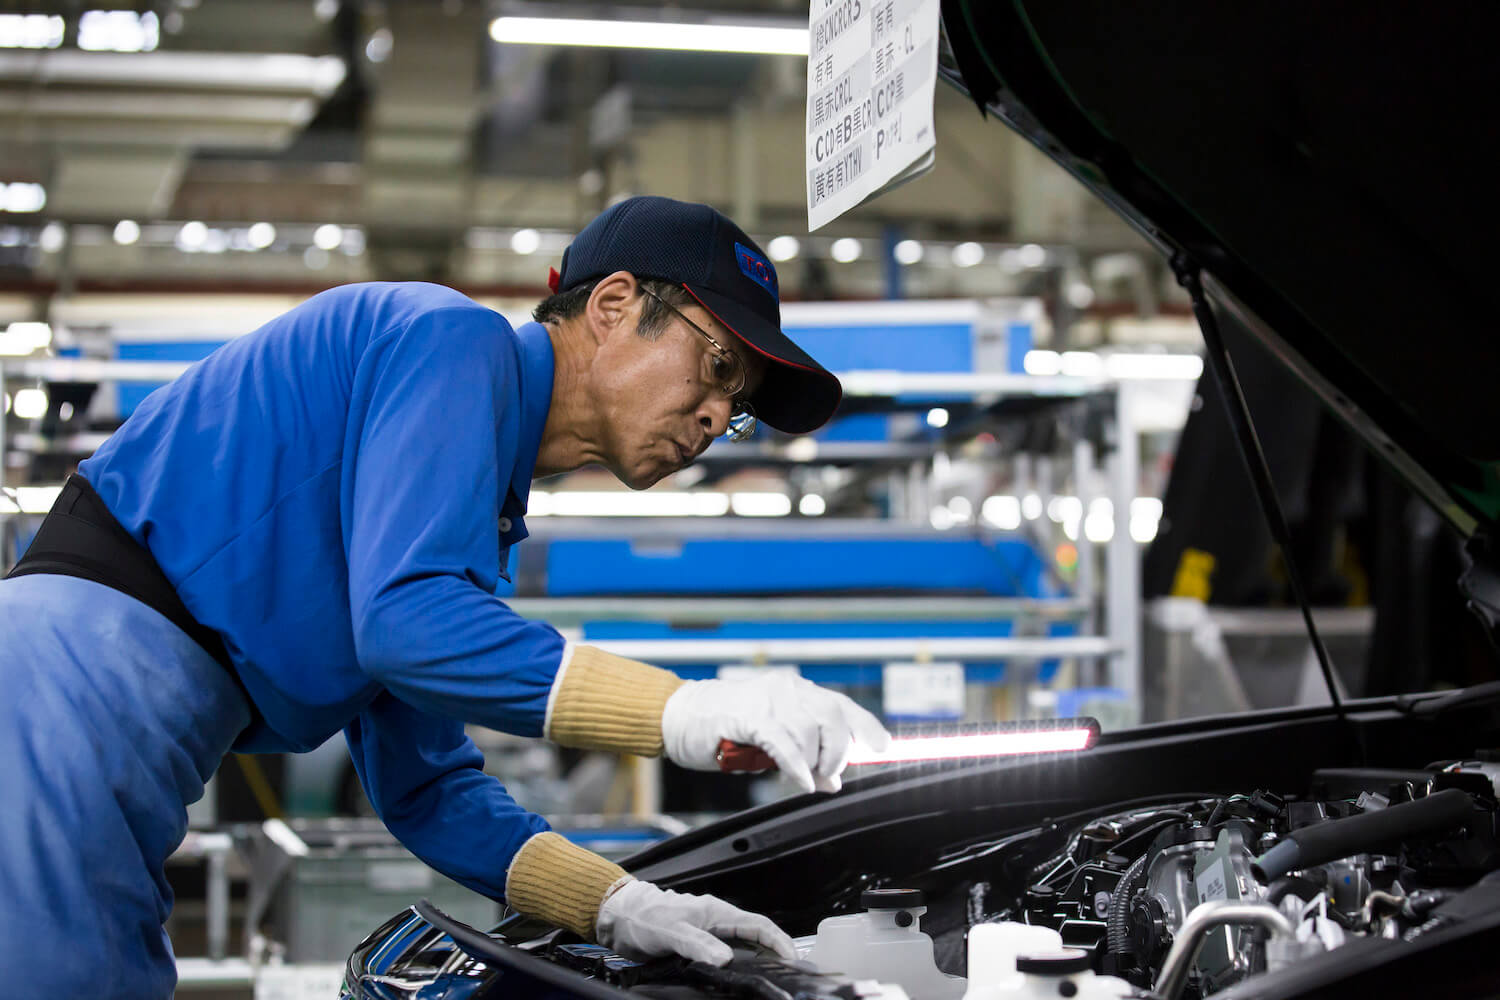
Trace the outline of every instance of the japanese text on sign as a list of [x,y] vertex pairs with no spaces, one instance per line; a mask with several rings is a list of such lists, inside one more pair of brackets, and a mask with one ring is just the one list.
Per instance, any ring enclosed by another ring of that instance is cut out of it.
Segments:
[[935,141],[933,111],[940,0],[811,0],[806,155],[809,228],[815,230],[860,203],[922,172],[931,165]]

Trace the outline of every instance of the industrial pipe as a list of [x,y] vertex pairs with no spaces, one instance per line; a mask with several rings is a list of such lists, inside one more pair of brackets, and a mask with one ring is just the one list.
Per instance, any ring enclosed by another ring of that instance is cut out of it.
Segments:
[[1337,820],[1321,822],[1291,832],[1252,864],[1252,873],[1264,885],[1292,872],[1372,850],[1419,835],[1443,832],[1461,825],[1469,816],[1473,808],[1472,800],[1466,792],[1455,788],[1438,792],[1410,802]]
[[1190,912],[1176,933],[1174,942],[1164,962],[1154,990],[1165,1000],[1176,1000],[1186,983],[1189,972],[1208,933],[1219,926],[1251,924],[1261,926],[1278,935],[1295,937],[1295,929],[1287,917],[1271,906],[1264,904],[1250,904],[1227,900],[1212,900],[1200,904]]

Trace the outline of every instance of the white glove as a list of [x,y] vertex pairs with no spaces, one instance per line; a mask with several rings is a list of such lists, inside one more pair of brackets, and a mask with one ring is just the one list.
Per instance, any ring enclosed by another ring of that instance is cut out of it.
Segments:
[[797,954],[793,940],[765,916],[750,913],[712,896],[685,894],[661,889],[651,883],[630,878],[617,885],[606,896],[598,912],[595,932],[598,943],[624,956],[638,960],[671,953],[721,967],[732,959],[734,950],[720,938],[738,940],[760,945],[787,960],[796,960]]
[[877,718],[845,696],[823,689],[801,677],[778,673],[741,680],[711,680],[688,682],[670,696],[663,711],[662,728],[666,757],[681,766],[698,770],[717,770],[720,740],[761,748],[784,774],[806,791],[837,792],[842,784],[840,775],[847,763],[855,739],[875,750],[887,749],[891,738]]

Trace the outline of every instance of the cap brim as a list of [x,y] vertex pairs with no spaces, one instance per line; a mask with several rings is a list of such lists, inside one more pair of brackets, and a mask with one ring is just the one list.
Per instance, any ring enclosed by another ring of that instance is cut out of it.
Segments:
[[724,295],[699,286],[684,284],[684,289],[719,322],[768,362],[765,376],[750,400],[759,420],[781,431],[795,434],[808,433],[824,425],[834,414],[842,400],[842,388],[836,376],[826,370],[800,348],[775,325],[749,308]]

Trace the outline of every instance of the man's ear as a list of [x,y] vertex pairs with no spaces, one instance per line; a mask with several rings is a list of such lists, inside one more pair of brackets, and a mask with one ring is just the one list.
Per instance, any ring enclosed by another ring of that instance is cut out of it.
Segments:
[[613,273],[598,281],[584,309],[590,333],[597,342],[602,343],[619,330],[634,331],[638,323],[640,306],[638,291],[639,286],[634,275],[624,270]]

